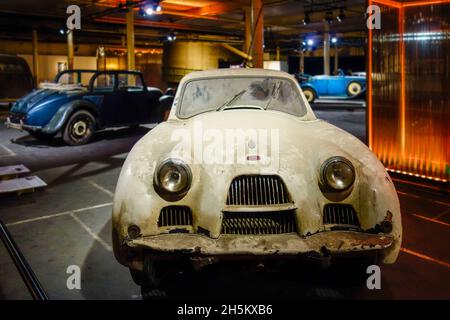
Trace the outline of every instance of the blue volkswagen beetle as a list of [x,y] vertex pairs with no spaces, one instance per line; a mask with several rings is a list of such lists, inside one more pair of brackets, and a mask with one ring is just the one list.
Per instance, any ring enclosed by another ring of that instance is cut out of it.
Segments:
[[39,140],[45,140],[50,139],[60,132],[65,142],[70,145],[79,145],[87,143],[97,131],[108,127],[131,126],[148,123],[158,123],[162,121],[166,110],[162,110],[159,100],[162,95],[161,89],[147,87],[141,73],[137,71],[117,71],[67,70],[58,74],[53,83],[42,83],[40,89],[33,91],[20,99],[13,105],[11,112],[6,122],[7,127],[28,131],[33,136]]
[[296,75],[304,94],[309,103],[313,103],[315,99],[324,97],[343,98],[352,98],[360,96],[365,93],[366,87],[366,76],[346,76],[342,70],[339,70],[339,74],[334,76],[322,75],[313,76],[302,74],[298,74]]

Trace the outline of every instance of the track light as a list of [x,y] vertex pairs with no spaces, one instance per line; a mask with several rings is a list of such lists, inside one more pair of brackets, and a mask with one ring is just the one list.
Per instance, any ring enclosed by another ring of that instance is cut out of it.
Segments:
[[342,6],[340,9],[340,12],[338,16],[336,17],[339,22],[342,22],[345,18],[344,8]]
[[329,24],[331,24],[333,21],[333,12],[331,11],[327,11],[325,15],[324,20],[325,21]]
[[332,43],[335,44],[337,43],[337,38],[336,37],[332,37],[331,40]]

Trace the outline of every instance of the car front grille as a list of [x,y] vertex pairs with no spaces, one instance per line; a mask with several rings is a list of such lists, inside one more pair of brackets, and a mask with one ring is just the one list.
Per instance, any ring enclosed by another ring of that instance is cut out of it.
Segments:
[[323,224],[344,225],[355,226],[359,227],[360,223],[355,210],[352,205],[340,204],[328,204],[324,206]]
[[254,235],[280,234],[296,232],[295,210],[287,210],[283,211],[261,212],[223,212],[222,230],[222,234]]
[[228,191],[226,205],[272,205],[289,203],[289,196],[285,186],[281,178],[275,175],[243,175],[235,178],[231,184]]
[[190,208],[186,206],[167,206],[162,209],[158,221],[158,227],[177,226],[188,226],[192,225],[192,213]]

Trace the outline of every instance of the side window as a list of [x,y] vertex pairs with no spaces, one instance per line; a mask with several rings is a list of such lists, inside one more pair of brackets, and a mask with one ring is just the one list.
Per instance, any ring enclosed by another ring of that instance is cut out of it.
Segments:
[[115,79],[114,74],[99,74],[94,81],[93,85],[93,89],[94,91],[103,92],[112,92],[114,89],[114,81]]
[[118,74],[118,89],[122,91],[135,92],[139,92],[143,91],[144,87],[140,76],[135,74],[128,74],[124,73],[122,74]]

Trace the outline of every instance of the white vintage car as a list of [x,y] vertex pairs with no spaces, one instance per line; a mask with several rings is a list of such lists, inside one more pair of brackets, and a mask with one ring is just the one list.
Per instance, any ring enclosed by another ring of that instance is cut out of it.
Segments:
[[327,264],[337,256],[373,255],[378,257],[380,262],[390,264],[395,262],[400,248],[402,231],[399,201],[393,184],[384,167],[370,150],[355,137],[340,129],[316,118],[300,88],[293,77],[283,72],[254,69],[222,69],[188,74],[181,82],[167,122],[160,124],[143,137],[132,149],[122,169],[114,198],[112,235],[115,256],[120,263],[130,268],[134,280],[140,285],[157,286],[169,267],[188,262],[196,269],[228,259],[235,260],[244,258],[259,264],[272,259],[319,259]]

